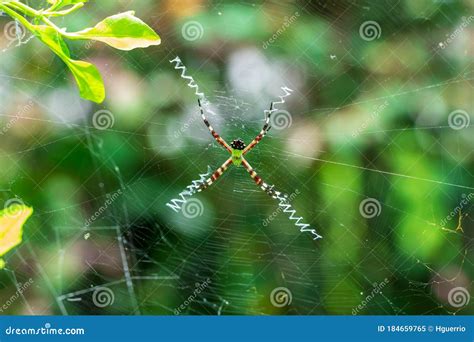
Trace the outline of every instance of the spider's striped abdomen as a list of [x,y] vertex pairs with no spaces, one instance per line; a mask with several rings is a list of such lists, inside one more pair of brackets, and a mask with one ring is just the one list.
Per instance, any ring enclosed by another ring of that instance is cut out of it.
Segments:
[[244,150],[246,146],[242,139],[234,139],[230,145],[232,149],[232,161],[234,165],[239,166],[241,165],[242,161],[243,150]]
[[236,166],[240,166],[242,162],[242,158],[243,150],[232,149],[232,163]]

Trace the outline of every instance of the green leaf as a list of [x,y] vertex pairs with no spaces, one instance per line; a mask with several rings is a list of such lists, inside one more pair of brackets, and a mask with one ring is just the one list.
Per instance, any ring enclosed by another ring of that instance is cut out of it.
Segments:
[[137,48],[145,48],[154,45],[159,45],[161,40],[158,34],[144,22],[138,18],[134,16],[134,11],[129,11],[108,17],[99,23],[95,27],[72,33],[68,33],[67,37],[71,39],[89,39],[103,42],[115,48],[128,51]]
[[70,59],[70,54],[69,49],[62,37],[56,30],[49,26],[43,25],[31,25],[30,30],[33,33],[56,54],[64,60]]
[[74,5],[78,3],[85,3],[89,1],[87,0],[48,0],[48,4],[49,3],[52,5],[49,11],[53,11],[58,10],[67,6]]
[[61,35],[51,27],[43,25],[31,25],[31,31],[58,56],[63,60],[73,74],[79,89],[81,97],[88,100],[100,103],[105,99],[105,90],[102,78],[98,70],[94,65],[84,61],[78,61],[71,59],[69,50]]
[[88,100],[98,103],[104,102],[105,97],[105,89],[103,81],[99,71],[93,64],[84,61],[80,61],[69,59],[66,63],[73,74],[78,85],[81,97]]
[[0,212],[0,257],[4,255],[12,249],[22,242],[23,226],[27,220],[33,213],[33,209],[24,205],[14,204]]

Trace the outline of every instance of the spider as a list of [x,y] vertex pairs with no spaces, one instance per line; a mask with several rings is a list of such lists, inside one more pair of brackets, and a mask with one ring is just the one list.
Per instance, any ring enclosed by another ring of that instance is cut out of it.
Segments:
[[273,110],[273,101],[270,106],[270,110],[266,112],[264,125],[261,131],[251,143],[247,147],[243,140],[239,138],[232,141],[230,145],[214,130],[205,116],[200,99],[198,99],[198,103],[200,110],[202,119],[213,137],[220,145],[228,151],[231,155],[212,175],[212,176],[200,185],[197,189],[199,193],[213,184],[228,168],[232,164],[238,167],[242,165],[250,175],[257,185],[266,193],[273,198],[280,198],[281,193],[275,190],[274,187],[267,184],[257,174],[244,157],[249,152],[261,141],[271,128],[270,119]]

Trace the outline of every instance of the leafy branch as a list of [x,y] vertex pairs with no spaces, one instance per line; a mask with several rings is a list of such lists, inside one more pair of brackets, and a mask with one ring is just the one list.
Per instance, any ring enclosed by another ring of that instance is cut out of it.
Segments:
[[0,211],[0,270],[4,267],[5,263],[1,257],[22,242],[23,228],[25,223],[33,213],[33,209],[24,205],[24,204],[15,203]]
[[91,63],[71,58],[70,52],[65,40],[91,40],[100,41],[120,50],[128,51],[137,48],[143,48],[160,44],[161,40],[157,33],[145,23],[134,15],[133,11],[124,12],[106,18],[93,27],[75,32],[68,32],[66,28],[59,28],[51,19],[66,16],[82,8],[88,0],[47,0],[51,7],[43,9],[35,9],[19,1],[13,0],[2,0],[0,4],[0,10],[20,23],[29,31],[46,45],[64,62],[72,73],[77,83],[81,97],[99,103],[105,99],[105,90],[102,78],[97,68]]

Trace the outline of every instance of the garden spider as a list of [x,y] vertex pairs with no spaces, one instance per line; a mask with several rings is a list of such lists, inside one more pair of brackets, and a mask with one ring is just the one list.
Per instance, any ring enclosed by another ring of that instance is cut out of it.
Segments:
[[272,101],[269,112],[265,111],[265,122],[261,131],[251,143],[247,147],[242,139],[236,139],[229,145],[212,127],[204,114],[200,99],[198,101],[202,118],[214,139],[232,155],[213,173],[211,177],[201,184],[197,189],[199,193],[213,184],[227,169],[232,164],[238,166],[242,165],[247,171],[258,186],[266,193],[273,198],[279,198],[282,194],[275,190],[273,185],[271,186],[264,182],[261,177],[257,175],[255,171],[246,160],[243,156],[254,148],[263,138],[271,128],[270,121],[271,114],[274,110]]

